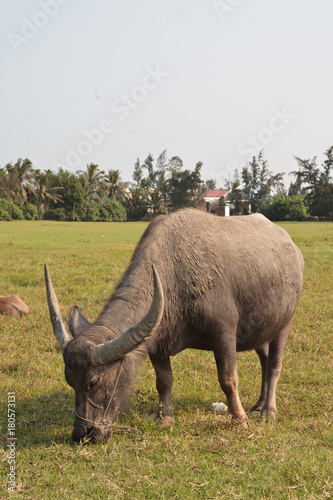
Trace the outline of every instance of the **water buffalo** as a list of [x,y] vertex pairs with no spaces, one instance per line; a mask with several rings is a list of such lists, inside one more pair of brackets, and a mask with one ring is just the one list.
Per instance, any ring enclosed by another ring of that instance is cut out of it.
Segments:
[[119,410],[127,395],[129,387],[144,352],[148,353],[156,373],[156,383],[159,399],[157,418],[163,425],[173,423],[174,417],[171,392],[173,381],[170,357],[187,348],[214,351],[219,382],[226,396],[231,419],[246,426],[247,418],[239,399],[236,352],[255,349],[259,357],[262,370],[261,394],[252,409],[261,412],[262,417],[276,416],[275,391],[281,370],[283,354],[297,302],[302,290],[303,262],[302,254],[285,231],[261,215],[223,218],[192,209],[184,209],[167,216],[159,216],[150,223],[133,254],[132,260],[120,283],[92,326],[74,306],[67,322],[73,338],[67,332],[46,265],[45,272],[49,309],[53,330],[63,354],[66,380],[75,391],[75,419],[72,437],[77,442],[88,435],[94,443],[109,439]]
[[13,317],[15,318],[19,318],[23,315],[27,315],[29,310],[27,305],[17,296],[12,294],[7,296],[0,296],[0,314]]

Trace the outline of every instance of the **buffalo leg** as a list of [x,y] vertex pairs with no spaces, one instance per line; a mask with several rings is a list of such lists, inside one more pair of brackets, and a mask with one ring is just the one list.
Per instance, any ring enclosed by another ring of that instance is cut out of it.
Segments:
[[269,346],[269,350],[267,362],[267,393],[265,401],[261,410],[261,417],[267,419],[270,417],[277,418],[276,401],[276,387],[280,376],[284,351],[290,330],[291,324],[291,319],[286,327],[280,332],[279,336],[272,341]]
[[269,344],[267,343],[260,348],[256,350],[260,361],[262,373],[261,392],[258,400],[252,408],[251,407],[251,412],[255,411],[259,412],[261,411],[265,401],[267,393],[267,363],[269,348]]
[[169,425],[174,423],[174,417],[172,401],[172,396],[173,376],[169,357],[161,359],[151,358],[153,366],[156,373],[156,387],[159,394],[159,406],[158,411],[156,416],[156,420],[163,425]]
[[218,377],[220,385],[227,398],[228,406],[228,410],[232,418],[234,423],[239,423],[246,427],[247,418],[240,401],[238,393],[238,376],[237,372],[236,349],[225,345],[219,349],[214,351],[218,374]]

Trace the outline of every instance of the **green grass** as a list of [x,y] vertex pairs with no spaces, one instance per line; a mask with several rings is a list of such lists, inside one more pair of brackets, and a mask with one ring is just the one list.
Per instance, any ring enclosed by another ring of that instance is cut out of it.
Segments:
[[[277,391],[278,423],[264,423],[251,415],[247,430],[229,427],[227,416],[217,416],[209,413],[212,401],[226,401],[217,382],[216,370],[212,353],[188,350],[173,358],[176,427],[162,430],[153,423],[157,400],[153,370],[148,361],[144,363],[130,402],[119,422],[138,428],[143,434],[115,434],[109,444],[80,446],[71,443],[70,438],[74,416],[74,393],[65,383],[62,357],[50,326],[44,289],[43,264],[48,264],[64,316],[68,313],[72,303],[78,303],[88,320],[94,320],[125,270],[137,242],[146,227],[146,223],[60,223],[38,222],[0,222],[0,294],[16,293],[29,305],[30,315],[18,320],[0,316],[1,417],[5,418],[7,411],[7,392],[16,393],[17,455],[17,486],[12,498],[39,499],[231,499],[313,499],[332,498],[332,428],[333,236],[333,223],[282,223],[304,254],[305,262],[304,290],[298,306],[291,335],[286,348],[283,370]],[[253,351],[238,356],[241,400],[247,413],[257,398],[260,385],[259,363]],[[7,422],[2,420],[1,443],[3,447],[0,463],[2,498],[7,498],[8,450],[6,443]]]

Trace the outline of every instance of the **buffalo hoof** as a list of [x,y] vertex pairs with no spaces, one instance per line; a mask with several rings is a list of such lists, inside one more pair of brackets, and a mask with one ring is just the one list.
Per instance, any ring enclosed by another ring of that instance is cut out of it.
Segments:
[[247,417],[243,418],[238,418],[232,415],[230,417],[230,425],[235,426],[241,427],[245,429],[249,428],[248,427],[248,421]]
[[157,424],[163,428],[168,428],[172,427],[175,423],[175,419],[173,417],[169,416],[164,416],[163,418],[159,418],[156,422]]
[[277,420],[277,413],[276,409],[262,409],[260,415],[261,420],[268,422],[268,421]]
[[242,428],[247,429],[248,427],[248,420],[243,420],[239,422],[239,426]]
[[258,413],[260,414],[262,410],[264,402],[257,401],[257,402],[250,410],[251,413]]

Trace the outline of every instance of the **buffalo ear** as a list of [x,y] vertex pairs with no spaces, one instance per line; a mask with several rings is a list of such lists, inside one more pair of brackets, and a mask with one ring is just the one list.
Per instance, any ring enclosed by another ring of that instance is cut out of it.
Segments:
[[68,326],[71,333],[73,337],[77,336],[80,332],[84,328],[91,325],[84,317],[81,313],[78,307],[79,306],[73,306],[70,312],[68,319]]

